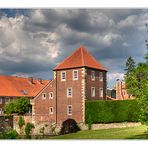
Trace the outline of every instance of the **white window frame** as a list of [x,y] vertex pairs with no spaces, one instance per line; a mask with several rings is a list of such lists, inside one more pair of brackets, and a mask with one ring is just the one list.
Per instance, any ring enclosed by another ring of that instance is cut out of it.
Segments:
[[[66,71],[62,71],[61,74],[61,81],[66,81]],[[63,79],[63,72],[65,75],[65,79]]]
[[[67,115],[72,115],[72,105],[68,105],[67,108]],[[71,111],[70,109],[71,107]],[[70,107],[70,108],[69,109],[69,107]]]
[[[95,87],[91,87],[91,97],[95,97]],[[93,93],[93,89],[94,91],[94,96]]]
[[99,89],[99,97],[103,98],[103,87],[102,87],[100,88]]
[[[49,92],[49,99],[53,99],[53,92]],[[52,98],[51,96],[52,93]]]
[[4,114],[3,113],[3,109],[1,107],[0,109],[0,115]]
[[99,72],[99,80],[102,81],[103,81],[103,72]]
[[[78,80],[78,70],[73,70],[73,80]],[[77,72],[77,77],[75,79],[75,72]]]
[[91,80],[94,81],[95,81],[95,71],[93,69],[91,72]]
[[53,107],[49,107],[49,114],[53,114]]
[[[46,100],[47,96],[46,97],[46,93],[42,93],[42,100]],[[44,96],[45,94],[45,98]]]
[[[68,87],[67,90],[67,97],[72,97],[72,92],[73,94],[72,87]],[[71,89],[71,95],[69,95],[69,89]]]
[[0,98],[0,104],[2,104],[3,100],[2,102],[2,98]]

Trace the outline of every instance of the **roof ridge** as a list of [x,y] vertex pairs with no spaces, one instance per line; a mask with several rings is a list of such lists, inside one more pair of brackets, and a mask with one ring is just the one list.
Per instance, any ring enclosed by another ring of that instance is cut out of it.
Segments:
[[82,60],[82,65],[86,65],[85,64],[83,53],[82,48],[81,46],[81,50]]
[[73,54],[70,54],[67,58],[63,59],[63,61],[58,64],[54,69],[57,69],[55,68],[62,64],[68,59],[72,56],[73,56],[73,55],[79,48],[75,50],[71,53]]

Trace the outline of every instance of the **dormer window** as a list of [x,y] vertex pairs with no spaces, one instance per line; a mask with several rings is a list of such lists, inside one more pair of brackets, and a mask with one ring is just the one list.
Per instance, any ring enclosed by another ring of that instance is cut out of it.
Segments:
[[99,80],[102,81],[103,81],[103,72],[100,72],[99,75]]
[[73,70],[73,80],[78,80],[78,70]]
[[46,93],[43,93],[42,96],[42,100],[45,100],[46,98]]
[[91,71],[91,80],[94,81],[95,79],[95,71]]
[[66,81],[66,73],[67,72],[63,71],[61,73],[61,81]]

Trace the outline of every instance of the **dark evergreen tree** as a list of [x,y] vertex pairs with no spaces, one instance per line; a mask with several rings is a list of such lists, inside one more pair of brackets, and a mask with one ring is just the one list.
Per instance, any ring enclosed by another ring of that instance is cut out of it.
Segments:
[[135,62],[133,58],[131,57],[132,56],[128,57],[126,64],[126,70],[125,68],[126,74],[124,75],[127,75],[132,72],[135,68],[136,66],[135,67]]

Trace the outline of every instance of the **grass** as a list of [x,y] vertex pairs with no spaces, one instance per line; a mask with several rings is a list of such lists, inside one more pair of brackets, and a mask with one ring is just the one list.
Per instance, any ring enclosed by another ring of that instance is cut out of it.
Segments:
[[107,129],[93,130],[89,130],[81,131],[76,133],[63,135],[59,136],[50,137],[49,139],[148,139],[148,133],[144,132],[147,130],[147,127],[142,125],[141,126],[133,127],[121,128]]

